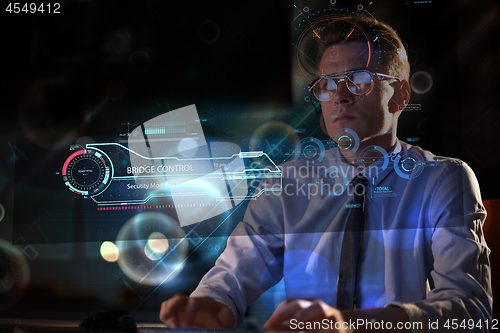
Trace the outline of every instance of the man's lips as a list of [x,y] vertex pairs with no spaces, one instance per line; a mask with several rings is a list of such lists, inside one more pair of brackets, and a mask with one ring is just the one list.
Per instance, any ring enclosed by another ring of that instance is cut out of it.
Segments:
[[343,113],[335,116],[334,115],[335,119],[334,122],[343,122],[355,119],[356,117],[350,114]]

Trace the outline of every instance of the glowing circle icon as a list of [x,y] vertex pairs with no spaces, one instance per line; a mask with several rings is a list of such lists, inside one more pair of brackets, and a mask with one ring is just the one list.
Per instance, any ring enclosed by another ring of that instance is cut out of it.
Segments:
[[80,150],[72,154],[65,162],[62,169],[63,180],[66,186],[76,194],[94,196],[104,191],[109,186],[113,173],[113,169],[111,166],[111,162],[106,155],[96,150],[88,149],[86,150]]
[[416,167],[416,162],[414,158],[410,157],[409,156],[406,160],[401,163],[401,167],[404,171],[408,172],[412,172]]
[[412,179],[418,177],[422,172],[424,168],[425,163],[423,158],[418,152],[407,150],[399,153],[394,160],[394,168],[396,172],[401,178],[408,179]]
[[309,145],[304,148],[304,156],[307,158],[311,158],[315,156],[318,153],[316,147],[312,145]]
[[307,165],[312,166],[316,165],[322,161],[325,155],[325,148],[322,142],[315,138],[309,137],[301,140],[297,145],[295,149],[297,161],[303,165]]
[[[372,145],[365,148],[360,154],[359,161],[360,165],[368,170],[368,177],[371,178],[375,177],[382,172],[388,168],[390,158],[385,149],[376,145]],[[382,166],[378,161],[381,159],[383,159]]]
[[338,140],[338,145],[339,149],[346,150],[351,149],[349,148],[353,147],[353,140],[348,136],[346,135],[342,135]]
[[333,47],[329,52],[329,56],[332,58],[336,58],[339,54],[339,52]]
[[337,130],[331,135],[331,139],[336,142],[336,146],[331,148],[332,152],[339,157],[343,156],[347,157],[353,155],[358,150],[360,143],[359,137],[356,132],[351,129],[347,128],[342,128]]

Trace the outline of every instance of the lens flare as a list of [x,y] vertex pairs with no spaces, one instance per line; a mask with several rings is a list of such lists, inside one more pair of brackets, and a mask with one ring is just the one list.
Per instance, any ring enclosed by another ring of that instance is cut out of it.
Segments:
[[188,241],[184,232],[179,225],[178,221],[160,212],[144,212],[135,216],[125,223],[118,233],[116,243],[120,254],[118,260],[118,264],[122,270],[129,278],[137,283],[150,286],[155,286],[170,281],[176,277],[183,269],[189,248]]
[[117,261],[119,257],[119,253],[118,249],[115,244],[109,241],[104,241],[106,242],[103,242],[100,248],[100,252],[103,259],[109,262],[113,262]]
[[165,254],[169,248],[169,243],[167,238],[162,233],[158,232],[152,232],[144,248],[144,251],[147,257],[152,260],[160,260]]

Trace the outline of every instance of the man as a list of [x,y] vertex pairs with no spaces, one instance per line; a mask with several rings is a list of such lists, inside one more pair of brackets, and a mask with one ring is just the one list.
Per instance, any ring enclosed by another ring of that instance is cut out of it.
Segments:
[[[326,152],[320,164],[306,165],[307,173],[291,173],[302,164],[293,161],[283,166],[282,192],[263,196],[249,204],[246,215],[228,240],[227,248],[190,297],[177,295],[162,304],[160,318],[170,327],[193,327],[213,329],[233,328],[241,323],[247,306],[284,276],[288,300],[280,304],[265,326],[267,331],[299,329],[337,331],[375,331],[386,330],[417,331],[454,329],[488,331],[491,327],[492,296],[488,255],[489,251],[482,234],[482,225],[486,213],[482,205],[477,181],[469,167],[459,160],[436,156],[396,139],[397,119],[409,101],[409,65],[404,47],[394,30],[381,22],[361,17],[335,19],[319,31],[319,78],[309,86],[319,100],[327,131],[339,146]],[[336,189],[328,188],[328,174],[335,174]],[[382,157],[368,159],[371,153],[381,153]],[[311,184],[319,184],[320,190],[312,192]],[[263,182],[260,187],[276,185]]]

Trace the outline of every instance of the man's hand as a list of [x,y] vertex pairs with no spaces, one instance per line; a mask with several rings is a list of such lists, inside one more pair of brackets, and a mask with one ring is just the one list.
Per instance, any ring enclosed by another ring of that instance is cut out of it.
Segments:
[[[295,299],[282,302],[275,311],[264,327],[265,331],[289,331],[295,328],[301,329],[301,327],[294,327],[300,323],[304,325],[309,322],[311,324],[317,323],[318,330],[304,328],[311,332],[338,332],[345,333],[354,331],[349,323],[353,322],[357,323],[359,319],[372,322],[385,323],[387,328],[389,323],[391,328],[385,331],[395,331],[409,333],[409,328],[405,325],[409,320],[408,316],[402,308],[394,306],[390,306],[382,308],[361,309],[341,311],[327,304],[320,300],[304,299]],[[376,325],[368,326],[361,326],[356,325],[356,332],[380,332]],[[325,318],[327,321],[326,329],[321,324]]]
[[[294,323],[300,323],[312,322],[321,323],[325,318],[334,323],[337,322],[342,323],[344,320],[340,311],[337,309],[328,305],[320,300],[295,299],[293,300],[286,300],[281,303],[267,322],[264,327],[264,331],[289,331],[294,328],[290,320],[294,319]],[[342,328],[337,332],[348,332],[347,330],[343,330],[341,325],[338,327]],[[307,330],[311,332],[322,332],[322,330]],[[334,324],[330,326],[336,327]],[[330,329],[329,332],[333,332]]]
[[236,318],[230,309],[226,306],[209,297],[190,297],[181,294],[177,294],[161,304],[160,318],[169,328],[177,328],[181,327],[186,328],[213,329],[234,329],[236,325]]

